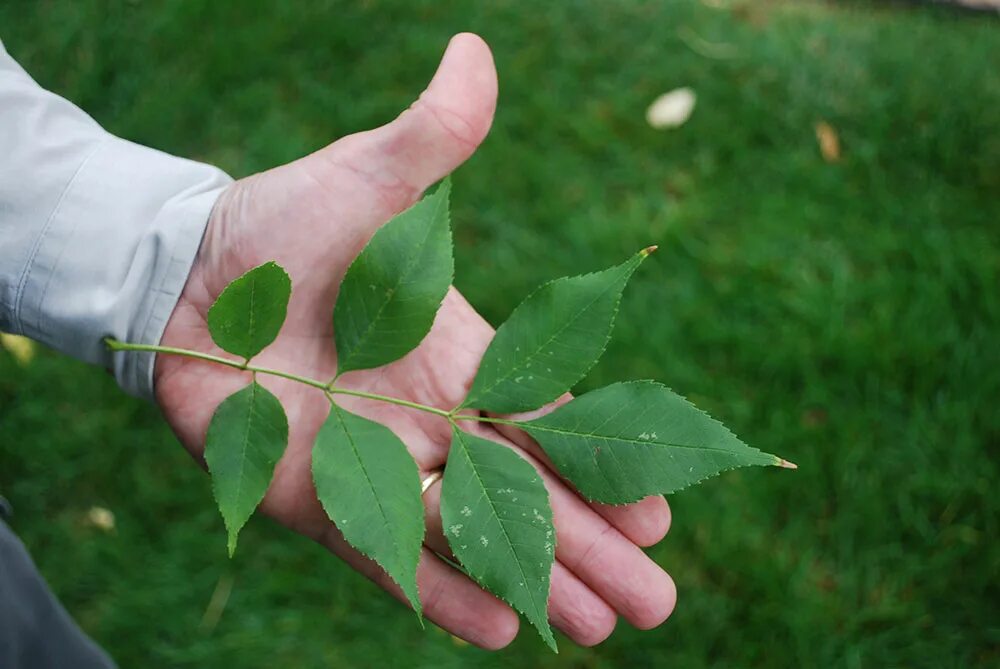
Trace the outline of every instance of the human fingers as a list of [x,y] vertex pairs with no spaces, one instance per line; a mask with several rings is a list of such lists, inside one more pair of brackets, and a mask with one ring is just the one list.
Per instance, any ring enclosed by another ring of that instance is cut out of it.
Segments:
[[[473,644],[488,650],[495,650],[505,647],[516,637],[519,626],[518,616],[507,605],[483,590],[467,577],[446,563],[428,549],[423,548],[417,570],[417,585],[425,617],[451,633]],[[374,562],[353,549],[331,523],[328,528],[319,538],[319,542],[355,569],[405,604],[406,598],[399,586]]]
[[538,470],[548,491],[557,536],[556,557],[595,593],[633,625],[642,629],[652,628],[662,623],[672,612],[676,599],[676,589],[671,577],[613,525],[606,520],[538,460],[486,424],[476,422],[462,427],[475,434],[512,448]]
[[[554,563],[551,575],[551,586],[548,603],[548,613],[552,624],[578,644],[586,646],[596,645],[608,637],[615,627],[617,616],[613,609],[558,560]],[[440,510],[441,484],[437,481],[424,492],[427,532],[424,543],[437,553],[455,559],[443,532]]]

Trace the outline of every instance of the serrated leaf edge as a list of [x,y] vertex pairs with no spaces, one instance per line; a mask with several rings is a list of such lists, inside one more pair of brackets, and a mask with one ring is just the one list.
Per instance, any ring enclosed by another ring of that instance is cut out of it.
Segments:
[[[529,597],[536,617],[541,620],[546,621],[546,627],[545,632],[532,623],[548,647],[558,654],[558,649],[551,628],[548,624],[548,610],[542,611],[540,616],[534,599]],[[549,571],[549,577],[546,584],[545,600],[547,604],[551,592],[552,568],[556,562],[555,557],[557,542],[557,536],[554,530],[554,517],[553,520],[553,537],[552,560]],[[479,576],[463,565],[464,572],[484,589],[499,597],[512,606],[515,605],[500,593],[495,592],[485,584]],[[535,475],[542,484],[547,506],[551,515],[551,497],[540,476],[536,470]],[[511,540],[504,525],[500,523],[506,541],[513,552],[516,544]],[[485,492],[487,487],[474,466],[472,468],[481,487]],[[460,434],[466,434],[456,426],[453,426],[452,434],[461,442]],[[492,500],[488,495],[484,495],[491,507],[495,516],[500,517]],[[518,567],[523,583],[528,580],[519,562]],[[446,539],[450,546],[452,539],[445,533]],[[463,442],[462,448],[467,451],[470,447]],[[502,444],[495,444],[502,449]],[[447,476],[447,468],[445,468],[445,476]],[[470,456],[466,455],[467,459],[471,460]],[[523,611],[519,611],[523,614],[528,615]]]
[[[218,483],[214,475],[210,475],[213,496],[222,516],[227,533],[227,551],[230,558],[234,556],[239,534],[253,516],[267,492],[267,487],[257,500],[251,512],[238,527],[231,527],[229,518],[222,512],[219,498]],[[248,414],[248,427],[254,411],[254,400],[259,388],[272,396],[282,409],[282,414],[285,420],[285,449],[287,449],[288,437],[288,425],[287,414],[279,398],[254,379],[251,383],[230,394],[217,406],[215,412],[226,401],[235,395],[249,388],[251,392],[250,410]],[[248,441],[249,427],[244,430],[243,440],[244,444],[240,464],[241,468],[245,467],[246,451]],[[238,491],[242,489],[243,479],[241,476]],[[206,450],[208,446],[207,434],[206,430]],[[280,458],[274,462],[275,468]],[[211,429],[211,419],[208,428]]]
[[[403,585],[391,574],[389,570],[380,558],[374,555],[369,554],[353,544],[341,530],[341,535],[348,544],[357,551],[368,558],[374,561],[397,586],[399,586],[407,600],[412,606],[422,628],[425,628],[422,604],[419,598],[420,590],[419,585],[416,581],[416,568],[414,571],[414,588],[417,594],[416,601],[412,600],[403,587]],[[322,499],[317,495],[321,506],[331,522],[340,529],[338,524],[334,517],[328,509]],[[369,485],[374,489],[366,468],[360,458],[355,455]],[[358,450],[353,438],[345,427],[343,431],[347,436],[348,440],[351,444],[352,451],[356,454]],[[380,513],[387,526],[391,525],[390,524],[384,513],[381,503],[377,500]],[[331,402],[331,412],[338,411],[348,411]],[[394,534],[392,538],[395,550],[399,553],[399,545]],[[315,476],[315,472],[311,464],[310,471],[314,486],[316,486]],[[422,525],[423,534],[421,537],[421,546],[426,535],[426,526]],[[374,421],[370,421],[388,429],[390,428]],[[338,418],[343,426],[343,422],[338,412]],[[315,449],[315,441],[313,447]]]
[[[570,388],[583,379],[593,368],[604,354],[611,339],[617,319],[624,291],[630,281],[632,276],[642,263],[652,252],[649,248],[655,249],[657,247],[649,247],[635,254],[624,262],[599,270],[582,274],[559,277],[548,281],[539,286],[520,302],[504,322],[498,327],[494,337],[512,320],[522,306],[544,290],[554,284],[563,281],[588,278],[622,266],[636,260],[638,260],[625,279],[625,283],[615,303],[609,323],[609,327],[601,347],[600,351],[591,364],[583,370],[578,377],[570,383]],[[474,408],[473,403],[481,400],[472,398],[470,393],[456,410]],[[506,381],[517,371],[509,373],[500,380],[495,381],[490,387],[480,392],[481,396],[493,390],[502,381]],[[529,411],[540,408],[533,406],[518,411]],[[558,395],[542,403],[542,407],[548,402],[558,399]],[[594,299],[587,307],[588,308],[598,299]],[[474,377],[472,384],[473,388],[476,382]],[[488,346],[484,356],[490,351]]]
[[[613,383],[589,392],[594,392],[619,385],[627,385],[650,384],[666,390],[679,397],[694,409],[704,415],[706,419],[716,424],[748,449],[765,456],[770,456],[774,461],[771,466],[781,466],[781,458],[749,445],[724,424],[693,403],[684,395],[657,381],[649,379],[638,379]],[[582,491],[578,491],[587,501],[616,506],[622,506],[637,502],[650,494],[668,495],[680,492],[727,472],[754,466],[765,466],[753,464],[740,464],[724,468],[670,491],[642,494],[637,497],[611,501],[592,497]],[[561,432],[535,423],[550,415],[546,415],[529,421],[515,421],[516,425],[530,434],[531,429],[541,430],[551,432]],[[671,447],[698,450],[723,451],[728,453],[727,449],[709,448],[679,444],[666,444]],[[544,447],[539,441],[539,445],[545,451]],[[648,445],[652,442],[642,442]],[[558,412],[558,408],[552,413]]]
[[[423,198],[379,227],[348,267],[345,277],[349,274],[367,250],[372,242],[386,227],[390,225],[400,216],[429,198],[443,195],[441,203],[435,212],[440,211],[440,205],[445,208],[446,219],[444,226],[448,244],[452,251],[452,261],[448,285],[437,304],[436,313],[440,308],[455,278],[454,257],[454,243],[451,225],[450,206],[451,182],[450,177],[445,177],[434,193]],[[350,355],[346,355],[338,350],[338,363],[337,376],[352,371],[358,371],[380,367],[399,359],[392,360],[372,368],[366,367],[343,369],[343,359],[350,360]],[[362,341],[368,334],[384,308],[388,304],[388,300],[381,306],[362,337],[351,351],[352,354],[360,348]],[[414,257],[400,276],[407,276],[414,268],[418,259]],[[430,225],[421,246],[425,246],[434,226]],[[430,330],[430,326],[423,338],[417,343],[418,347]],[[397,289],[402,282],[401,278],[393,290]],[[334,310],[336,313],[336,302]]]
[[[209,323],[212,318],[211,314],[216,308],[219,302],[230,288],[238,282],[246,278],[251,274],[267,266],[272,265],[280,271],[288,282],[290,297],[292,290],[292,280],[286,269],[274,260],[270,260],[248,270],[228,283],[215,299],[206,314],[206,325],[213,343],[221,349],[233,355],[239,356],[248,362],[274,342],[273,340],[259,351],[249,356],[244,356],[229,350],[216,341]],[[251,330],[253,326],[253,304],[256,287],[251,292],[251,306],[250,310]],[[278,329],[279,334],[287,318],[288,300],[284,304],[284,312],[281,324]]]

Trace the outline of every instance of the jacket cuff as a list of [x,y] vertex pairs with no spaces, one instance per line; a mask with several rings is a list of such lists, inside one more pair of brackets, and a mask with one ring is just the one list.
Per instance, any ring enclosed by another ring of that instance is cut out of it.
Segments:
[[18,320],[23,333],[70,355],[112,370],[120,386],[128,393],[153,400],[154,354],[133,352],[112,354],[103,343],[105,337],[141,344],[158,344],[188,277],[213,206],[232,178],[214,167],[162,153],[106,134],[78,169],[47,224],[28,271]]

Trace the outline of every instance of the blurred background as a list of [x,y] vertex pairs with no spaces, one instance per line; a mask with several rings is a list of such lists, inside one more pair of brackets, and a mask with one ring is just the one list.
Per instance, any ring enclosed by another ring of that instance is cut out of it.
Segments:
[[[508,650],[493,655],[463,644],[438,629],[421,631],[412,615],[313,544],[259,517],[251,521],[231,562],[208,480],[177,444],[154,408],[120,394],[110,376],[8,338],[0,352],[0,491],[16,509],[11,522],[74,617],[125,667],[970,667],[1000,667],[1000,290],[1000,19],[930,3],[877,4],[762,0],[513,2],[465,3],[407,0],[293,3],[178,1],[6,0],[0,3],[0,33],[9,51],[43,85],[73,100],[115,134],[180,155],[214,163],[238,177],[297,158],[343,135],[385,123],[411,102],[428,80],[451,33],[477,31],[493,46],[502,85],[495,126],[480,152],[453,177],[458,286],[492,323],[499,323],[534,286],[553,277],[604,267],[653,242],[661,247],[627,290],[612,347],[581,389],[629,378],[657,378],[687,395],[754,445],[799,463],[799,471],[736,471],[672,497],[674,529],[651,553],[677,580],[680,596],[675,614],[662,628],[640,633],[624,624],[601,646],[584,650],[563,639],[559,656],[549,654],[529,627]],[[685,86],[695,104],[687,120],[677,106],[646,112],[658,96]]]

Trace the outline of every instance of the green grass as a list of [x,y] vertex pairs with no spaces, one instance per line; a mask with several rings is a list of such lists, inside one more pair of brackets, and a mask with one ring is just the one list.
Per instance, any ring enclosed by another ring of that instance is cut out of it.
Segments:
[[[0,352],[0,488],[16,507],[15,527],[72,613],[125,667],[791,667],[987,667],[1000,663],[1000,466],[1000,24],[994,19],[897,6],[736,0],[717,10],[699,2],[447,3],[424,1],[261,3],[43,1],[0,4],[0,29],[8,49],[42,84],[64,94],[120,136],[215,163],[239,177],[296,157],[342,135],[388,121],[410,102],[429,76],[450,33],[467,29],[482,33],[495,49],[502,87],[496,126],[483,148],[454,178],[458,285],[494,324],[543,279],[610,265],[651,242],[661,246],[629,287],[613,345],[586,387],[632,377],[656,377],[689,396],[755,445],[798,462],[799,471],[738,471],[673,497],[674,530],[652,553],[676,578],[681,597],[672,620],[653,632],[621,628],[602,646],[550,655],[530,631],[498,655],[459,645],[438,629],[421,632],[413,616],[315,546],[260,518],[249,523],[235,561],[226,559],[224,531],[206,479],[172,438],[153,408],[122,396],[107,375],[49,353],[24,370]],[[657,95],[681,84],[696,88],[699,102],[691,121],[677,132],[654,132],[643,121],[645,106]],[[818,154],[813,127],[822,118],[839,130],[844,160],[827,165]],[[206,604],[222,576],[233,578],[232,597],[214,630],[199,627]],[[118,529],[104,534],[82,520],[94,504],[114,510]],[[692,35],[734,48],[734,59],[706,58]]]

